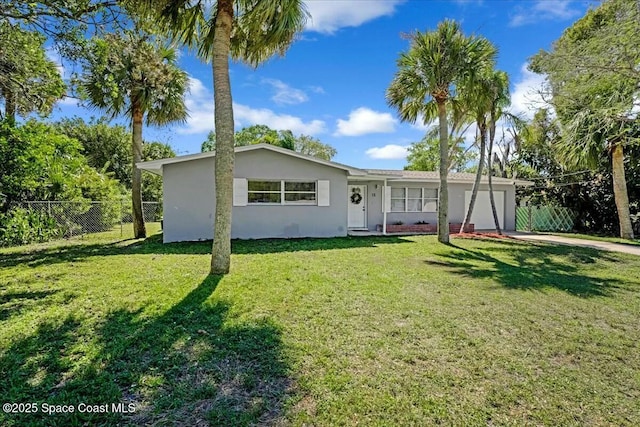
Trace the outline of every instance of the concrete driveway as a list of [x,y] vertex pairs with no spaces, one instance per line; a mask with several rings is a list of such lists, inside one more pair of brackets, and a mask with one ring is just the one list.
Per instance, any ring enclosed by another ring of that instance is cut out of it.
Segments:
[[579,239],[545,234],[541,234],[518,232],[507,232],[508,235],[521,240],[558,244],[573,246],[579,246],[614,252],[620,252],[640,256],[640,246],[622,244],[600,241]]

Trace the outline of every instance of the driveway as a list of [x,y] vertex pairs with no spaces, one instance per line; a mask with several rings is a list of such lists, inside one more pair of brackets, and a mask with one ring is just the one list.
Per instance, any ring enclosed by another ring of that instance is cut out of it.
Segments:
[[529,241],[535,241],[547,243],[587,247],[605,251],[620,252],[640,256],[640,246],[629,245],[600,241],[578,239],[552,235],[544,234],[527,233],[519,232],[508,232],[510,233],[505,233],[517,239]]

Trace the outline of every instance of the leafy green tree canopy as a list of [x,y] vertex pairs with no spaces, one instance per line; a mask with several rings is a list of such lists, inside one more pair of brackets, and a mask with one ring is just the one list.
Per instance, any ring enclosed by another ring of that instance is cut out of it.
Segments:
[[132,117],[136,106],[142,106],[146,125],[162,125],[186,120],[187,114],[184,99],[187,86],[187,73],[176,66],[177,53],[174,49],[151,37],[132,32],[110,34],[92,40],[90,54],[85,65],[80,85],[80,92],[85,100],[90,101],[91,105],[104,110],[113,118],[119,116]]
[[6,123],[0,124],[0,191],[4,196],[5,202],[32,200],[109,200],[119,198],[121,192],[117,181],[105,174],[90,167],[82,153],[81,143],[61,133],[50,125],[31,120],[22,125],[13,127]]
[[[236,147],[264,143],[278,146],[323,159],[330,160],[337,152],[333,147],[327,144],[323,144],[320,140],[310,136],[304,135],[295,136],[290,130],[283,130],[279,131],[272,129],[265,125],[253,125],[243,128],[235,133],[234,139]],[[216,133],[210,130],[206,140],[201,144],[201,152],[214,151],[216,142]]]
[[16,114],[24,117],[33,112],[46,116],[51,112],[53,106],[65,93],[66,88],[55,63],[48,58],[43,47],[46,38],[39,34],[23,30],[16,25],[0,21],[0,99],[4,101],[4,114],[0,112],[0,118],[5,117],[10,120],[15,120]]
[[105,111],[113,117],[124,115],[131,119],[132,131],[132,198],[134,234],[136,238],[146,237],[142,208],[142,174],[135,164],[143,160],[143,146],[142,131],[144,121],[148,125],[166,125],[173,122],[183,122],[187,116],[185,100],[188,78],[187,73],[177,66],[177,53],[172,47],[140,31],[127,31],[122,33],[109,34],[100,39],[93,40],[89,56],[82,75],[81,90],[92,105]]
[[563,127],[564,140],[567,144],[564,155],[567,164],[596,166],[604,150],[611,150],[612,144],[637,142],[637,124],[632,110],[640,108],[640,47],[637,40],[640,33],[640,12],[637,2],[626,0],[607,0],[568,28],[554,44],[551,51],[541,51],[531,59],[530,69],[548,76],[548,101],[553,105]]
[[[438,171],[440,158],[439,147],[439,141],[436,130],[436,135],[426,135],[421,141],[412,143],[408,149],[407,164],[404,168],[405,170],[424,171]],[[455,172],[468,172],[474,169],[468,166],[477,156],[475,152],[464,147],[464,141],[459,139],[456,141],[450,141],[451,146],[449,159],[450,163],[449,170]]]
[[[132,162],[131,141],[131,133],[122,125],[109,125],[104,119],[87,122],[78,117],[71,119],[64,119],[56,124],[57,129],[62,133],[79,141],[82,146],[89,165],[99,170],[109,173],[127,189],[132,189],[132,179],[131,166]],[[162,201],[162,177],[145,172],[142,176],[142,200],[147,201]],[[155,160],[165,158],[175,157],[176,153],[168,144],[160,142],[144,142],[142,155],[143,161]]]
[[532,58],[531,67],[533,71],[547,74],[551,95],[551,99],[562,125],[562,143],[559,147],[566,164],[596,168],[604,153],[611,156],[613,186],[620,227],[620,235],[624,238],[633,238],[633,234],[625,170],[625,148],[640,141],[640,131],[636,114],[640,105],[640,45],[637,41],[640,33],[640,9],[637,2],[626,0],[607,0],[592,10],[566,30],[550,52],[542,51]]

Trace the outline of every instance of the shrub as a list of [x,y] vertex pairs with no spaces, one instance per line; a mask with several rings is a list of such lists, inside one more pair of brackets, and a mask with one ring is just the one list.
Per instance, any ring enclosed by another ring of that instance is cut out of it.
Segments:
[[13,208],[4,214],[0,213],[0,246],[20,245],[47,241],[60,235],[61,231],[58,227],[55,221],[44,212],[35,212],[21,208]]

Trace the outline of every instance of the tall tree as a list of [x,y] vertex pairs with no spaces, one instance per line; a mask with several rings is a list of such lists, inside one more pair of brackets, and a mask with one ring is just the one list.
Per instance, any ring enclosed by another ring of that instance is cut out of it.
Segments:
[[[296,151],[311,156],[329,160],[336,154],[336,149],[327,144],[323,144],[320,140],[310,136],[304,135],[295,136],[291,130],[283,130],[277,131],[270,128],[265,125],[253,125],[236,132],[234,138],[235,147],[263,143],[267,143]],[[201,145],[201,152],[214,151],[216,142],[216,135],[214,131],[209,131],[207,138]]]
[[489,128],[489,138],[487,163],[488,175],[488,182],[490,201],[492,212],[497,233],[501,235],[501,228],[496,208],[493,187],[493,182],[492,178],[493,174],[492,159],[493,147],[496,134],[497,121],[502,117],[504,108],[510,104],[509,87],[508,76],[506,72],[498,71],[493,73],[491,80],[490,93]]
[[142,127],[145,120],[147,125],[163,125],[186,120],[187,114],[184,99],[187,88],[187,74],[176,65],[176,54],[175,50],[161,43],[151,41],[145,36],[135,33],[128,32],[124,34],[112,34],[93,41],[91,52],[82,76],[82,88],[91,104],[105,111],[113,117],[124,115],[131,119],[132,127],[132,199],[134,234],[136,238],[147,237],[143,216],[141,190],[141,172],[135,165],[143,159]]
[[30,119],[23,124],[10,125],[6,123],[0,123],[0,190],[7,203],[29,200],[66,200],[75,201],[88,200],[117,201],[120,197],[120,188],[117,181],[89,166],[82,152],[82,146],[78,141],[63,134],[51,125]]
[[243,146],[261,143],[265,143],[274,145],[278,145],[279,139],[278,131],[272,129],[265,125],[258,124],[247,127],[245,127],[235,133],[234,138],[234,142],[235,146]]
[[625,148],[638,139],[637,111],[640,107],[640,46],[637,40],[640,33],[640,9],[637,2],[626,0],[607,0],[592,10],[566,30],[554,44],[550,52],[542,51],[532,58],[531,70],[547,74],[552,103],[561,122],[563,150],[566,163],[594,168],[603,154],[610,156],[612,165],[612,177],[621,238],[632,239],[634,235],[631,223],[628,192],[625,175]]
[[[432,127],[423,138],[421,141],[413,143],[408,147],[407,164],[404,168],[405,170],[428,171],[433,171],[439,168],[439,127]],[[448,171],[460,172],[467,171],[467,164],[475,159],[476,153],[472,150],[474,146],[465,147],[464,131],[468,130],[468,125],[463,127],[459,132],[452,131],[457,127],[453,125],[449,134],[449,162]]]
[[[132,153],[131,144],[132,136],[130,130],[121,125],[109,125],[107,120],[103,118],[87,122],[77,117],[72,119],[64,119],[56,124],[56,128],[62,133],[79,141],[82,145],[89,166],[111,174],[129,191],[132,187]],[[162,177],[149,173],[143,173],[141,186],[142,200],[149,201],[162,202]],[[143,141],[142,161],[148,161],[173,157],[177,155],[167,143]]]
[[322,143],[319,139],[306,135],[299,135],[295,140],[294,146],[296,151],[301,153],[326,160],[331,160],[337,153],[336,149],[330,145]]
[[486,156],[486,151],[488,124],[487,119],[490,109],[491,85],[492,81],[490,77],[493,73],[489,69],[487,71],[478,75],[475,81],[468,81],[467,86],[462,92],[462,103],[466,105],[475,120],[477,141],[479,146],[479,160],[470,200],[466,215],[461,228],[460,233],[466,232],[471,220],[476,201],[481,179],[483,173]]
[[275,0],[271,1],[249,0],[218,0],[210,4],[185,0],[143,0],[138,4],[148,12],[158,14],[179,39],[188,45],[196,48],[199,56],[204,60],[211,61],[213,72],[216,144],[215,169],[216,202],[211,267],[210,274],[226,274],[230,271],[232,203],[233,197],[234,144],[234,123],[231,88],[229,76],[229,56],[253,66],[257,66],[277,53],[284,54],[298,32],[303,29],[307,16],[302,0]]
[[435,31],[423,33],[417,32],[411,35],[411,45],[408,51],[401,54],[397,62],[399,68],[386,94],[388,103],[397,109],[402,120],[414,123],[421,114],[428,121],[438,116],[440,157],[439,166],[440,181],[438,207],[438,240],[443,243],[449,243],[448,210],[448,187],[447,180],[449,160],[447,105],[455,95],[456,87],[460,86],[489,64],[493,63],[496,51],[489,41],[483,37],[465,36],[456,22],[445,20],[439,24]]
[[9,23],[0,21],[0,99],[4,100],[4,114],[0,113],[0,118],[5,118],[14,124],[16,113],[24,117],[30,113],[35,112],[41,115],[48,115],[56,101],[63,97],[65,90],[65,85],[55,63],[47,57],[44,47],[45,37],[37,33],[23,30],[19,26]]

